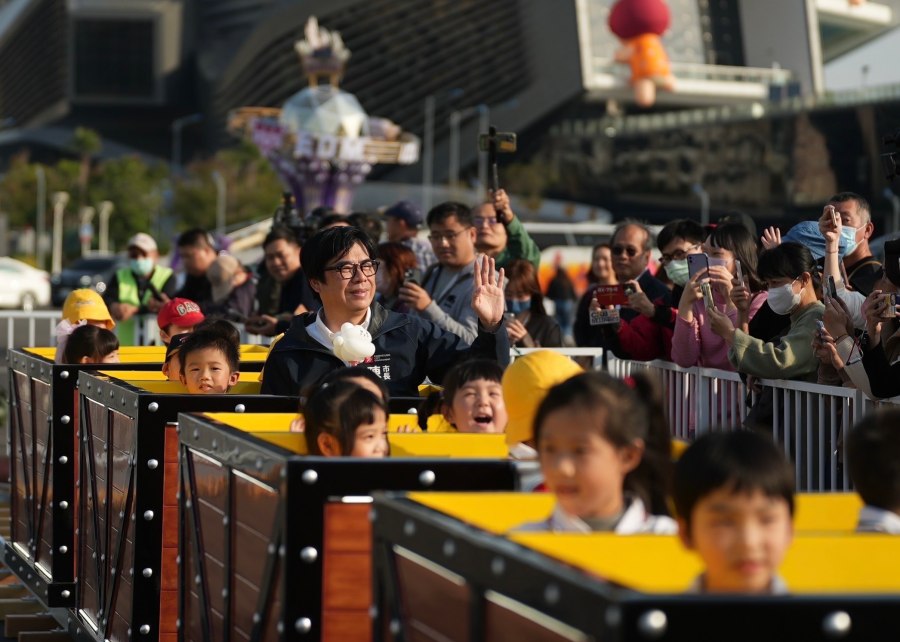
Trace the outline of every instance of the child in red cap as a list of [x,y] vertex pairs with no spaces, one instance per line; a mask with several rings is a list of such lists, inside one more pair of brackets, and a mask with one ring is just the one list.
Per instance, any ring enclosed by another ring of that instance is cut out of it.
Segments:
[[157,319],[161,338],[164,344],[168,346],[172,338],[177,335],[192,332],[196,325],[204,321],[205,317],[198,304],[191,300],[183,298],[174,298],[165,303],[158,313]]

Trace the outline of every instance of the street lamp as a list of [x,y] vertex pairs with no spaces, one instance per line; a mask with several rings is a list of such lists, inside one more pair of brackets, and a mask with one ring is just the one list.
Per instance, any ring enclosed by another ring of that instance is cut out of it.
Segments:
[[[462,121],[475,113],[479,113],[479,131],[487,132],[490,119],[490,108],[484,103],[461,110],[451,111],[449,119],[450,126],[449,139],[449,160],[448,183],[453,190],[459,181],[460,163],[460,126]],[[482,184],[486,184],[487,178],[487,169],[486,160],[482,159],[483,154],[479,154],[479,181],[484,174],[484,180]]]
[[98,253],[105,254],[109,253],[109,219],[114,210],[114,204],[107,200],[100,203],[99,208],[99,230]]
[[43,240],[46,224],[46,174],[43,166],[37,165],[35,168],[37,186],[36,215],[36,239],[35,246],[36,264],[39,269],[44,269],[45,261],[45,254]]
[[703,227],[709,224],[709,215],[710,199],[708,193],[700,183],[694,183],[691,187],[693,193],[700,199],[701,203],[700,222]]
[[92,220],[95,214],[95,208],[90,206],[83,206],[80,210],[80,219],[79,236],[81,244],[81,253],[82,257],[90,255],[90,250],[93,234],[93,229]]
[[63,219],[65,209],[70,197],[69,192],[60,191],[53,193],[52,197],[53,207],[53,229],[52,252],[52,273],[60,273],[62,269]]
[[[430,94],[425,98],[424,109],[425,113],[422,154],[423,171],[422,180],[422,202],[423,212],[431,210],[434,164],[434,127],[436,103],[438,96]],[[443,96],[450,100],[454,100],[464,94],[464,89],[455,88],[447,91]]]
[[215,183],[217,195],[216,204],[216,233],[219,238],[224,237],[226,224],[225,220],[226,216],[226,181],[219,171],[213,171],[211,175],[213,182]]
[[183,128],[189,125],[198,123],[203,120],[203,115],[199,113],[190,115],[179,118],[173,121],[171,126],[172,134],[172,158],[171,163],[173,172],[181,173],[182,169],[182,132]]
[[884,197],[891,202],[893,211],[892,220],[892,233],[896,234],[900,229],[900,197],[897,196],[890,187],[886,187],[883,193]]

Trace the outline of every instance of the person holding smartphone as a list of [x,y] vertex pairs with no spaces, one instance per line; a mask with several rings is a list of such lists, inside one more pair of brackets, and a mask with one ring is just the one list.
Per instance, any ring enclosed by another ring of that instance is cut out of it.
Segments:
[[[647,341],[628,342],[637,338],[630,324],[640,316],[650,319],[657,314],[656,305],[662,306],[665,310],[671,305],[671,293],[666,286],[653,275],[649,269],[653,239],[651,232],[644,224],[629,220],[617,225],[610,242],[614,269],[618,282],[627,288],[629,303],[619,311],[620,323],[611,325],[590,325],[590,308],[600,306],[594,297],[589,300],[583,299],[576,314],[574,332],[577,345],[587,347],[606,347],[622,358],[647,360],[662,356],[665,351],[657,328],[646,326],[652,335]],[[638,321],[638,326],[648,322]]]
[[[672,360],[681,367],[699,366],[729,370],[734,369],[728,359],[728,346],[722,338],[714,332],[708,322],[707,305],[701,294],[701,284],[709,283],[713,305],[720,311],[724,312],[736,326],[746,327],[767,298],[756,276],[757,254],[755,239],[745,226],[735,223],[726,223],[716,227],[700,248],[707,259],[707,268],[699,270],[688,281],[680,299],[672,344]],[[747,289],[737,301],[741,306],[739,311],[732,293],[737,286]],[[741,266],[743,282],[737,280],[737,264]]]

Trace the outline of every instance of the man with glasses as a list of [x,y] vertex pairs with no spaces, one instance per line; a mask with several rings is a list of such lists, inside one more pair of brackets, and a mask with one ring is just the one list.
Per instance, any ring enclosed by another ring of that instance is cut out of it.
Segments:
[[[494,193],[490,202],[479,205],[473,209],[472,218],[477,235],[475,245],[477,250],[494,259],[498,268],[504,267],[513,259],[524,259],[530,261],[538,270],[541,258],[540,249],[528,234],[524,227],[511,208],[509,198],[504,190],[500,189]],[[500,216],[498,221],[498,211]]]
[[509,343],[503,320],[504,296],[501,273],[494,278],[494,261],[485,257],[473,274],[474,286],[470,301],[479,322],[477,337],[471,345],[454,334],[445,331],[426,319],[386,310],[375,302],[375,275],[379,267],[372,241],[357,228],[339,227],[319,232],[304,245],[302,265],[312,287],[319,295],[322,305],[320,310],[295,317],[283,338],[273,345],[265,365],[261,390],[263,394],[296,395],[301,388],[315,383],[326,373],[349,364],[334,355],[332,339],[345,323],[361,326],[370,333],[375,353],[362,363],[383,379],[392,396],[417,396],[419,385],[426,377],[439,384],[448,369],[464,355],[494,359],[504,367],[509,361]]
[[470,304],[474,284],[476,232],[472,225],[472,215],[470,209],[461,203],[446,202],[436,206],[428,213],[426,221],[430,231],[429,239],[438,262],[426,271],[421,285],[407,280],[399,290],[399,300],[406,304],[412,312],[434,323],[446,331],[451,332],[469,342],[474,341],[477,334],[478,319]]
[[[603,347],[611,350],[621,358],[648,360],[662,356],[662,340],[653,319],[659,314],[660,318],[671,317],[671,294],[666,286],[652,275],[648,269],[651,252],[652,235],[646,225],[633,221],[625,221],[617,226],[610,241],[613,265],[618,281],[630,288],[629,303],[619,311],[620,320],[619,324],[590,326],[590,306],[599,307],[595,299],[583,300],[577,314],[575,329],[576,343],[580,346]],[[649,337],[641,334],[641,326],[648,326],[651,331]]]

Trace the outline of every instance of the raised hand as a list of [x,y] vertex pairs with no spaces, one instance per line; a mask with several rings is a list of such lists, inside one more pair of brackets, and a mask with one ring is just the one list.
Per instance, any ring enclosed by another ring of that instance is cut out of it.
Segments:
[[827,334],[832,337],[841,337],[845,335],[853,336],[854,332],[853,324],[843,302],[839,299],[829,297],[824,300],[825,309],[823,317],[823,321]]
[[726,266],[718,265],[714,265],[709,268],[709,278],[714,287],[723,295],[726,301],[730,299],[730,295],[733,287],[733,276]]
[[735,277],[732,281],[732,287],[730,293],[730,300],[738,311],[740,315],[748,315],[751,300],[749,288]]
[[765,229],[761,238],[762,245],[766,249],[771,249],[780,245],[782,241],[781,238],[781,232],[776,226],[771,226]]
[[819,229],[826,241],[826,248],[837,249],[839,242],[842,225],[840,214],[836,212],[834,206],[829,204],[825,206],[822,214],[818,222]]
[[730,318],[725,314],[714,308],[707,308],[707,319],[713,332],[721,337],[730,345],[733,341],[735,329]]
[[505,307],[505,294],[503,288],[504,271],[502,268],[494,278],[495,261],[492,257],[482,256],[479,262],[476,258],[476,267],[474,271],[474,283],[472,307],[485,329],[495,330],[500,323]]
[[631,287],[633,291],[628,297],[628,307],[649,318],[655,314],[655,307],[641,288],[637,280],[627,281],[626,285]]

